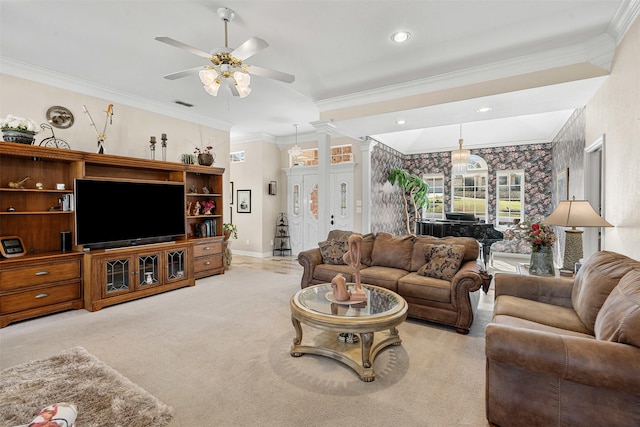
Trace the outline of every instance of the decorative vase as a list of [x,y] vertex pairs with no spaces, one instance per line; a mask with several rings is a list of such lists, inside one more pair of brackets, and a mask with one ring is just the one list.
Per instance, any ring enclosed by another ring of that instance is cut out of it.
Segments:
[[30,145],[33,144],[34,140],[35,132],[15,130],[5,129],[2,132],[4,141]]
[[553,259],[553,253],[552,248],[544,246],[535,251],[532,247],[529,271],[530,275],[547,276],[555,276],[555,269]]
[[202,153],[198,155],[198,163],[199,165],[210,166],[214,163],[214,158],[212,154],[206,153]]

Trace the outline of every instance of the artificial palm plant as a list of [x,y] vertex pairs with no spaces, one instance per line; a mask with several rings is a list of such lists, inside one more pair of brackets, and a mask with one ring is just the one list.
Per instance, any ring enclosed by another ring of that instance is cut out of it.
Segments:
[[388,181],[393,185],[397,184],[403,190],[403,198],[405,213],[405,218],[407,234],[411,234],[411,220],[409,208],[409,201],[413,208],[414,215],[413,228],[413,234],[417,234],[417,222],[419,210],[424,207],[428,207],[428,192],[429,188],[427,183],[421,178],[415,174],[412,174],[404,169],[395,168],[390,171]]

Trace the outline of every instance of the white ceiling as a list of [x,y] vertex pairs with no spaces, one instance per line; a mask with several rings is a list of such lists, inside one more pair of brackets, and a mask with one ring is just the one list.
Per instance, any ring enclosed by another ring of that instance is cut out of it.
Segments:
[[[551,141],[573,110],[583,106],[607,77],[616,44],[638,14],[639,0],[433,0],[411,1],[300,0],[282,1],[258,0],[196,1],[176,0],[0,1],[0,71],[35,80],[196,122],[229,129],[233,141],[269,138],[281,144],[291,143],[297,123],[301,137],[314,132],[313,122],[331,120],[337,133],[355,137],[372,136],[405,153],[456,148],[462,122],[466,147]],[[287,84],[255,76],[251,80],[252,93],[242,100],[221,89],[217,98],[206,94],[196,76],[170,81],[162,75],[206,64],[202,58],[154,40],[155,36],[168,36],[207,52],[224,46],[224,25],[215,12],[220,6],[234,9],[237,17],[228,25],[229,46],[233,48],[255,35],[271,45],[245,62],[296,75],[295,83]],[[389,36],[401,28],[413,34],[406,44],[393,44]],[[480,106],[492,106],[492,112],[482,114],[475,112]],[[178,106],[176,100],[195,105],[191,108]],[[403,127],[394,123],[399,117],[407,121]]]

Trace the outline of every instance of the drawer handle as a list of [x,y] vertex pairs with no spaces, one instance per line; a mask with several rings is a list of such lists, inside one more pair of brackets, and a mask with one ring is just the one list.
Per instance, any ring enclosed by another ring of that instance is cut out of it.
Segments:
[[44,298],[49,296],[49,294],[47,293],[43,293],[36,295],[35,298],[38,299]]
[[49,274],[49,271],[39,271],[34,274],[37,276],[41,276]]
[[211,249],[211,248],[207,246],[202,249],[206,251],[207,251]]
[[207,261],[203,264],[206,265],[210,265],[210,261]]

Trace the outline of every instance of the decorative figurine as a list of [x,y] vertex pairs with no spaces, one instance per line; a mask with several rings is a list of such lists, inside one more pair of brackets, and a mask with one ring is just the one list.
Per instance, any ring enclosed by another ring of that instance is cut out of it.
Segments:
[[209,190],[206,186],[202,188],[202,194],[210,194],[210,191]]
[[193,204],[192,202],[188,202],[186,211],[186,215],[189,216],[191,215],[192,209],[192,204]]
[[192,185],[189,189],[189,193],[196,193],[196,190],[195,185]]
[[16,189],[20,189],[24,188],[24,185],[23,184],[27,181],[31,179],[29,176],[28,176],[21,180],[22,181],[14,182],[12,181],[8,183],[8,187],[11,188]]
[[201,206],[200,202],[196,202],[195,205],[193,212],[194,217],[195,216],[200,215],[201,210]]
[[333,290],[333,296],[336,301],[348,301],[352,298],[346,287],[346,279],[341,274],[337,274],[331,281],[331,286]]
[[361,285],[360,263],[362,235],[353,234],[348,237],[348,251],[343,256],[343,261],[348,265],[352,267],[355,281],[355,288],[351,292],[351,301],[366,301],[366,295]]
[[90,124],[94,129],[96,133],[97,137],[98,148],[97,153],[100,154],[104,154],[104,149],[103,145],[106,138],[106,132],[107,124],[112,124],[113,108],[113,104],[109,104],[106,111],[106,117],[104,127],[102,133],[99,132],[90,114],[85,105],[83,105],[83,110],[87,115],[89,119]]
[[37,182],[35,185],[36,189],[41,190],[45,187],[44,186],[41,182]]

